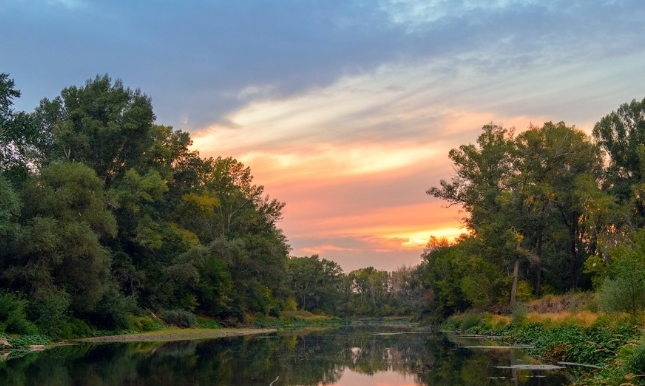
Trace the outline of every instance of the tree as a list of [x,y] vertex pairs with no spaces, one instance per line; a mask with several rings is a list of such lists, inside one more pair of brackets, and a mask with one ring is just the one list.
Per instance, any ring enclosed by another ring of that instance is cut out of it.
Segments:
[[319,310],[329,313],[333,313],[338,312],[343,274],[342,269],[337,263],[324,259],[320,259],[318,255],[313,255],[310,257],[293,257],[289,259],[288,267],[291,283],[291,288],[298,303],[301,309],[311,311]]
[[8,74],[0,73],[0,169],[8,179],[17,184],[25,180],[30,170],[38,166],[40,159],[40,153],[43,141],[33,118],[29,113],[13,111],[13,101],[21,95],[20,91],[15,88],[15,84]]
[[619,108],[602,118],[594,127],[593,136],[609,157],[609,163],[605,172],[604,188],[618,198],[619,203],[629,206],[633,213],[634,227],[641,227],[645,225],[645,177],[645,98],[640,102],[634,99],[629,103],[622,104]]
[[134,166],[141,160],[142,156],[150,147],[152,140],[151,132],[155,118],[149,97],[139,91],[125,88],[120,80],[113,81],[105,74],[87,81],[84,87],[73,86],[63,89],[60,96],[52,100],[43,99],[35,112],[43,132],[47,132],[52,139],[49,158],[81,162],[94,169],[97,175],[108,187],[117,179],[123,176],[126,170]]
[[[598,196],[599,188],[602,163],[600,149],[591,143],[584,132],[568,126],[563,122],[556,123],[548,122],[541,127],[531,127],[516,138],[516,172],[514,177],[513,206],[518,208],[515,227],[524,240],[519,246],[521,252],[525,254],[535,266],[536,276],[536,294],[540,293],[543,257],[546,244],[551,243],[557,244],[551,249],[568,251],[566,269],[558,265],[557,255],[552,252],[549,263],[551,270],[556,272],[563,271],[568,273],[568,288],[577,288],[582,263],[587,256],[594,253],[589,248],[588,223],[584,221],[585,215],[591,208],[583,197]],[[563,237],[558,233],[566,233],[566,242],[559,242]]]
[[[20,206],[21,204],[18,196],[13,189],[8,181],[0,173],[0,240],[3,240],[3,238],[8,236],[15,232],[18,225],[18,217],[20,213]],[[0,247],[3,243],[0,241]]]
[[44,291],[63,291],[71,296],[71,308],[80,314],[91,312],[102,296],[109,281],[110,254],[100,241],[116,235],[116,221],[107,208],[103,192],[103,184],[91,169],[79,163],[54,163],[26,184],[20,196],[25,204],[22,216],[23,226],[20,233],[13,242],[11,255],[2,256],[3,278],[16,288],[32,294]]
[[641,229],[631,234],[629,239],[621,245],[613,248],[612,253],[614,261],[610,267],[610,273],[604,280],[603,284],[599,290],[599,302],[603,309],[607,311],[614,311],[627,312],[635,314],[645,308],[645,230]]
[[[451,183],[441,179],[439,187],[430,188],[426,193],[445,200],[452,204],[462,205],[470,215],[463,221],[481,243],[489,262],[498,266],[510,266],[517,263],[517,252],[515,243],[510,241],[517,216],[513,207],[510,193],[516,176],[515,163],[515,146],[514,131],[491,124],[483,127],[483,133],[477,138],[477,145],[463,145],[449,152],[449,156],[453,161],[456,174]],[[461,308],[462,301],[456,299],[449,302],[451,308]],[[448,271],[454,271],[455,266]],[[445,283],[441,279],[438,283]],[[462,295],[456,297],[461,299]]]

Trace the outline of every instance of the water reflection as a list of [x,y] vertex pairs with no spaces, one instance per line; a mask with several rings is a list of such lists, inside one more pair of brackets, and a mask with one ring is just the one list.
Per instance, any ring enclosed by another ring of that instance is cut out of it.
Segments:
[[457,347],[442,336],[425,333],[409,333],[399,330],[361,329],[312,330],[212,340],[159,343],[132,343],[67,346],[32,354],[0,363],[0,385],[223,385],[267,386],[276,379],[273,386],[316,386],[323,385],[352,386],[453,385],[562,385],[567,383],[564,375],[552,372],[536,371],[520,371],[496,368],[528,360],[521,351],[501,351],[469,350]]

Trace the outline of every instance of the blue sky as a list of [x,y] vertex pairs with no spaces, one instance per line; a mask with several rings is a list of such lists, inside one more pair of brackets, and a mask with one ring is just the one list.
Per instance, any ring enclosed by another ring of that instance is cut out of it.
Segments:
[[588,131],[598,119],[625,102],[645,97],[645,5],[642,1],[418,0],[378,0],[310,1],[304,0],[170,1],[0,0],[0,71],[9,73],[23,93],[16,106],[29,112],[42,97],[54,98],[63,88],[106,73],[151,96],[159,122],[193,132],[196,148],[204,155],[234,156],[251,166],[257,182],[263,184],[271,195],[287,202],[283,227],[297,255],[317,253],[340,262],[346,270],[368,265],[389,269],[404,264],[415,264],[428,236],[458,234],[460,214],[423,194],[426,189],[452,173],[447,157],[448,149],[475,140],[482,125],[493,122],[522,129],[548,120],[565,121]]

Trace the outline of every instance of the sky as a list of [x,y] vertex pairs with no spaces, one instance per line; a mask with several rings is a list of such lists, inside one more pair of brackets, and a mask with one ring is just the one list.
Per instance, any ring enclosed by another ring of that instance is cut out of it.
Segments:
[[121,79],[127,87],[138,88],[151,97],[158,122],[191,132],[195,148],[204,156],[232,156],[250,166],[255,179],[271,197],[287,203],[280,224],[296,256],[317,255],[338,262],[346,272],[368,266],[389,270],[417,264],[429,237],[454,237],[463,232],[461,219],[468,214],[424,193],[455,172],[447,156],[450,149],[476,141],[482,126],[491,122],[520,130],[549,121],[564,121],[590,133],[594,123],[626,101],[645,98],[645,3],[641,0],[253,0],[208,1],[126,0],[0,0],[0,72],[9,73],[23,96],[15,102],[18,110],[32,111],[43,97],[52,98],[69,85],[79,85],[101,73]]

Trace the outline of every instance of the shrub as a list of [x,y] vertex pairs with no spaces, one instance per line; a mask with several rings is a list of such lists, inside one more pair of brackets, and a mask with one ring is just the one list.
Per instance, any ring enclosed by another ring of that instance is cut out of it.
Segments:
[[643,272],[635,272],[627,273],[622,274],[614,279],[606,278],[599,292],[599,303],[603,310],[611,312],[627,312],[634,314],[643,309],[645,305],[645,290],[642,279]]
[[87,337],[92,336],[92,329],[85,321],[71,317],[63,328],[62,338],[68,338]]
[[640,375],[645,375],[645,345],[641,344],[634,348],[633,354],[627,363],[628,368],[634,372]]
[[4,332],[20,334],[38,334],[38,329],[34,324],[27,320],[26,309],[28,301],[15,294],[7,292],[0,292],[0,332]]
[[111,330],[126,330],[132,328],[129,318],[131,314],[136,314],[139,310],[136,303],[136,299],[131,296],[125,296],[113,287],[109,287],[104,293],[96,308],[95,312],[90,317],[90,323],[97,326]]
[[612,252],[615,258],[613,265],[614,278],[606,277],[599,292],[599,302],[602,308],[607,311],[622,311],[631,313],[632,315],[645,308],[645,245],[643,245],[644,230],[633,235],[637,238],[636,246],[631,246],[627,245],[614,248]]
[[197,325],[196,315],[184,310],[178,309],[176,310],[167,310],[159,312],[159,316],[167,323],[178,327],[185,328],[193,327]]
[[68,308],[70,304],[70,298],[68,294],[62,291],[58,292],[50,291],[39,291],[34,296],[28,308],[28,312],[32,319],[40,329],[42,333],[50,336],[55,339],[61,338],[66,335],[64,329],[68,319]]
[[523,324],[526,319],[529,310],[525,305],[521,303],[517,303],[514,308],[511,317],[511,323],[515,326],[519,326]]
[[442,325],[442,328],[446,330],[458,330],[464,332],[482,324],[482,319],[485,317],[481,314],[470,312],[465,313],[453,315]]
[[213,319],[201,316],[197,316],[197,323],[200,328],[217,329],[221,328],[220,324],[215,320]]
[[161,323],[150,316],[137,316],[131,315],[128,317],[129,325],[137,331],[153,331],[162,329],[164,327]]

